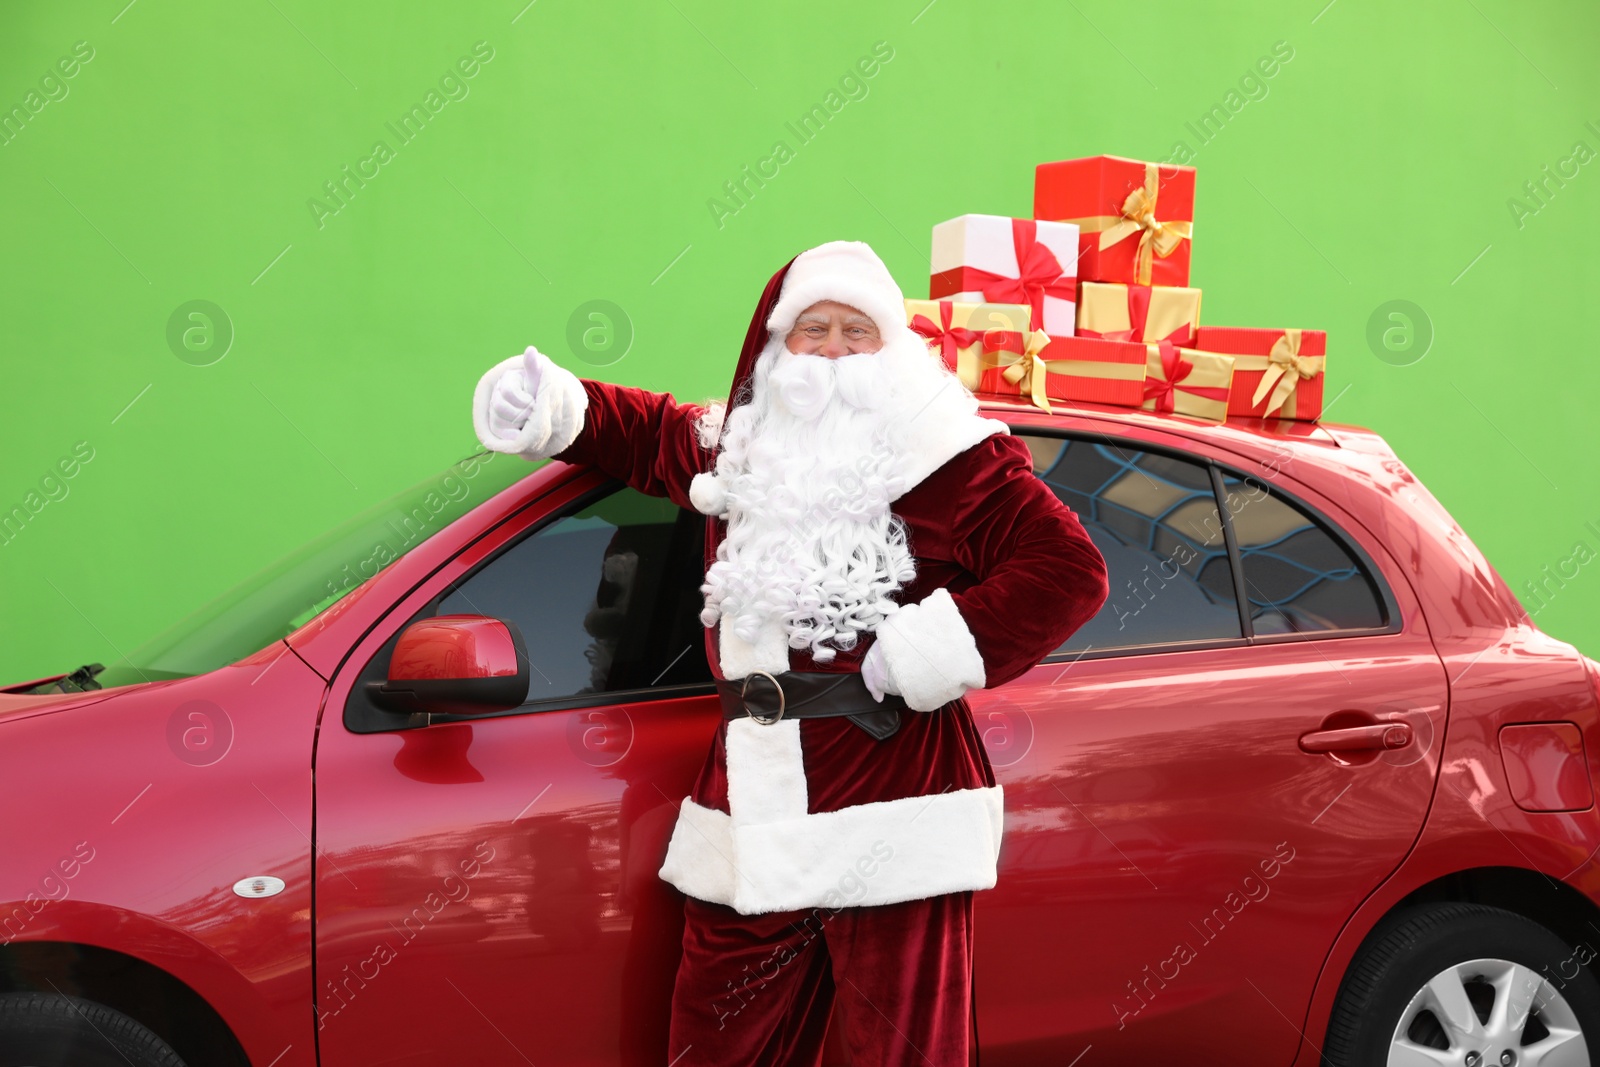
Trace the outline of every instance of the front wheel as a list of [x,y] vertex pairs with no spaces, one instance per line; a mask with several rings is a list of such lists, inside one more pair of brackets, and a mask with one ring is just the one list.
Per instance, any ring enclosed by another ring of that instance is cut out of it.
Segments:
[[34,992],[0,994],[0,1067],[185,1067],[184,1062],[153,1032],[125,1014],[84,998]]
[[1600,987],[1586,965],[1595,954],[1586,945],[1574,950],[1543,926],[1512,912],[1476,904],[1424,905],[1403,915],[1352,963],[1329,1025],[1323,1060],[1325,1067],[1588,1067],[1590,1043],[1600,1050]]

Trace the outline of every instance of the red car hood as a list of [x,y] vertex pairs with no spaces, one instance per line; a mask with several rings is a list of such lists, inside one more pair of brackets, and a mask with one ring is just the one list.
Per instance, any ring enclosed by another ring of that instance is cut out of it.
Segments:
[[71,707],[87,706],[142,686],[128,686],[97,691],[35,695],[16,694],[0,692],[0,722],[27,717],[34,712],[66,710]]

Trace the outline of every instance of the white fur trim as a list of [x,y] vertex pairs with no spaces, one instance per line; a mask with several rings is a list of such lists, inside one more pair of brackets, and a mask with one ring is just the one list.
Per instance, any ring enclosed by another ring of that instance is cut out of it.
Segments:
[[1003,788],[974,788],[854,805],[832,812],[808,813],[808,795],[799,720],[764,725],[749,719],[735,719],[727,725],[725,748],[730,815],[684,800],[659,875],[686,894],[749,914],[815,907],[879,905],[995,886],[1003,825]]
[[702,900],[723,903],[734,900],[736,883],[740,880],[735,871],[729,815],[701,806],[686,796],[682,802],[659,877],[687,894]]
[[718,637],[719,663],[724,679],[740,679],[756,669],[776,674],[789,669],[790,657],[787,635],[781,620],[773,620],[763,627],[755,642],[748,642],[733,631],[730,616],[723,615],[720,620]]
[[968,690],[985,686],[985,668],[973,638],[948,590],[940,587],[919,603],[903,605],[875,628],[876,641],[883,645],[884,664],[892,682],[912,710],[930,712],[957,698]]
[[956,456],[995,434],[1009,435],[1011,429],[1004,422],[974,414],[956,416],[947,420],[914,420],[910,425],[908,436],[914,443],[907,447],[906,485],[907,492]]
[[659,875],[687,895],[733,908],[744,915],[806,908],[881,905],[994,886],[1003,827],[1003,790],[997,785],[851,806],[834,812],[812,813],[779,822],[746,825],[685,798]]
[[794,261],[784,279],[779,298],[767,320],[767,329],[775,337],[786,337],[800,313],[821,300],[833,300],[857,308],[872,318],[885,339],[895,330],[905,328],[907,322],[903,295],[882,261],[867,244],[855,241],[832,241],[803,252]]
[[694,424],[698,442],[704,448],[710,450],[716,447],[724,425],[727,408],[726,402],[722,400],[711,400],[706,403],[704,410]]
[[[800,733],[800,720],[783,720],[773,724],[763,724],[747,717],[728,722],[725,741],[729,808],[739,823],[754,824],[783,821],[804,816],[809,805]],[[768,685],[764,679],[757,679],[755,685]]]
[[564,450],[575,441],[583,426],[588,397],[578,377],[534,350],[540,361],[539,382],[533,405],[515,438],[508,440],[492,433],[489,428],[489,407],[496,388],[506,373],[524,367],[525,355],[511,357],[494,366],[480,378],[474,393],[473,418],[475,432],[485,448],[534,460],[546,458]]

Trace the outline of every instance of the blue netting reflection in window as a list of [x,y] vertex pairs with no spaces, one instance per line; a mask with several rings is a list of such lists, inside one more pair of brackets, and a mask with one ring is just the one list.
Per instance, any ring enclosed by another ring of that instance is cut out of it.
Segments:
[[1207,469],[1192,462],[1107,443],[1025,437],[1034,452],[1039,475],[1076,514],[1107,561],[1111,590],[1104,608],[1061,647],[1068,651],[1242,637],[1222,527]]
[[1252,627],[1257,634],[1353,629],[1383,626],[1384,619],[1381,597],[1355,558],[1327,530],[1281,497],[1269,493],[1263,484],[1226,475],[1223,480],[1225,498],[1239,546]]

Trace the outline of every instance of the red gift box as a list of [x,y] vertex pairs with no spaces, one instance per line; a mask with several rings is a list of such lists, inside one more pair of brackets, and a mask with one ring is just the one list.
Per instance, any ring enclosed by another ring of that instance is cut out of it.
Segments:
[[1031,306],[906,299],[905,306],[911,330],[918,333],[972,392],[1017,396],[1025,394],[1026,361],[1025,336],[1032,312]]
[[1093,402],[1138,407],[1143,402],[1146,377],[1147,346],[1141,343],[1074,337],[1053,338],[1037,353],[1037,361],[1031,366],[1030,391],[1036,405],[1049,410],[1048,400]]
[[1228,402],[1228,415],[1316,420],[1321,415],[1324,399],[1326,332],[1321,330],[1243,328],[1210,326],[1197,328],[1194,349],[1235,356],[1235,371]]
[[1034,218],[1079,225],[1079,280],[1182,287],[1189,285],[1195,178],[1194,167],[1152,163],[1108,155],[1039,164],[1036,168]]

